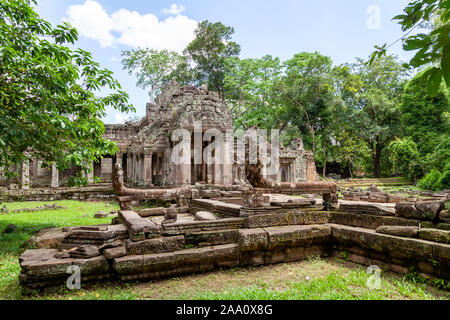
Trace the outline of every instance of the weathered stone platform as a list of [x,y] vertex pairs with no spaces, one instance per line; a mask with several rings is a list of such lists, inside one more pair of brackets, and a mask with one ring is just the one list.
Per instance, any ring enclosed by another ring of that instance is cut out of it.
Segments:
[[[68,278],[67,268],[72,265],[79,265],[82,271],[82,282],[114,278],[122,280],[147,280],[239,266],[256,266],[301,260],[311,256],[345,255],[350,260],[363,264],[376,264],[397,272],[407,272],[411,266],[428,275],[450,280],[450,232],[445,229],[446,221],[440,219],[444,207],[439,203],[415,204],[409,207],[402,204],[373,204],[344,201],[338,211],[322,211],[313,199],[302,199],[283,196],[258,196],[244,200],[243,204],[259,204],[254,207],[232,204],[216,199],[193,199],[192,207],[141,209],[140,214],[131,210],[121,210],[115,225],[109,225],[41,230],[38,239],[38,246],[43,249],[27,251],[19,258],[22,270],[19,280],[25,288],[38,288],[61,284]],[[414,212],[426,212],[428,215],[415,215],[411,218],[405,218],[405,209]],[[229,212],[233,217],[224,218],[223,211]]]

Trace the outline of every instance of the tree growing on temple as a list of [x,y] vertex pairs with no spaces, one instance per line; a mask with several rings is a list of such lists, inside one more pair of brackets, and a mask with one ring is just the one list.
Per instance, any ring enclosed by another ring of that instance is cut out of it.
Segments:
[[122,52],[122,64],[124,69],[128,70],[129,74],[136,74],[138,80],[136,85],[142,89],[150,88],[150,101],[152,104],[160,91],[170,80],[174,79],[180,82],[184,82],[192,77],[188,73],[187,62],[187,58],[175,52],[164,50],[159,51],[146,48],[148,49],[127,50]]
[[[134,110],[128,103],[128,95],[122,91],[119,83],[115,80],[111,71],[101,68],[99,64],[93,61],[90,53],[81,49],[71,50],[65,45],[77,42],[77,31],[67,23],[53,27],[46,21],[40,18],[33,8],[35,0],[0,0],[0,167],[10,167],[18,164],[27,159],[36,158],[42,159],[47,166],[56,162],[58,169],[63,170],[73,165],[79,166],[82,170],[73,183],[86,185],[87,179],[83,177],[93,170],[89,164],[103,155],[116,153],[117,147],[114,143],[103,138],[104,126],[101,120],[106,114],[106,107],[111,107],[122,112]],[[104,97],[95,94],[104,88],[112,92]],[[6,170],[7,175],[13,174]]]
[[188,45],[184,51],[184,55],[188,58],[193,65],[194,77],[198,85],[208,82],[210,90],[218,91],[224,99],[224,79],[225,59],[232,57],[237,57],[240,52],[240,45],[230,40],[234,32],[234,28],[226,26],[219,22],[213,23],[206,20],[199,23],[195,33],[195,39]]

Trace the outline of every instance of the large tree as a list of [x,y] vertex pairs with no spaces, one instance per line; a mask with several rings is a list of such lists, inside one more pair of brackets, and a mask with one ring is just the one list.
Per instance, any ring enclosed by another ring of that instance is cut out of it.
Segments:
[[279,58],[273,58],[270,54],[258,59],[247,59],[241,60],[236,57],[228,58],[225,63],[224,91],[227,104],[234,113],[235,123],[236,127],[248,128],[253,126],[270,129],[274,124],[274,116],[277,110],[278,93],[274,85],[280,80],[282,73],[282,66]]
[[240,51],[240,47],[236,42],[230,41],[234,32],[234,28],[226,26],[219,22],[213,23],[206,20],[199,23],[195,33],[196,37],[185,49],[184,53],[191,61],[195,66],[195,78],[199,85],[203,83],[208,82],[211,90],[219,91],[223,98],[224,76],[225,60],[230,57],[235,57],[239,55]]
[[135,73],[138,79],[137,86],[145,89],[149,87],[150,102],[154,103],[156,96],[160,91],[170,80],[174,79],[184,83],[189,77],[187,67],[187,62],[185,57],[171,51],[165,50],[158,51],[153,49],[134,49],[121,52],[123,57],[122,62],[123,68],[131,74]]
[[357,113],[354,125],[358,126],[360,133],[364,138],[372,151],[373,169],[374,177],[380,178],[382,173],[381,166],[381,159],[382,153],[387,145],[397,136],[401,134],[400,119],[400,112],[398,107],[406,80],[406,71],[400,62],[393,56],[388,56],[375,59],[372,65],[365,64],[363,60],[358,59],[357,63],[352,65],[354,73],[360,77],[363,85],[352,104]]
[[[120,85],[113,77],[112,72],[101,68],[99,64],[93,61],[90,53],[80,49],[71,50],[65,44],[69,43],[74,44],[77,39],[77,32],[67,22],[54,28],[33,10],[34,0],[0,0],[0,167],[9,167],[31,158],[40,158],[48,165],[56,163],[58,168],[62,170],[73,165],[83,168],[85,174],[92,168],[86,163],[91,162],[108,153],[115,153],[117,149],[115,143],[104,139],[104,126],[101,120],[106,114],[105,109],[109,106],[122,112],[129,112],[133,108],[127,103],[128,95],[120,89]],[[105,96],[95,94],[104,88],[113,92]],[[87,183],[80,174],[75,183]]]
[[291,59],[285,62],[285,75],[280,83],[279,87],[283,102],[282,106],[279,111],[279,120],[282,128],[291,125],[295,125],[302,134],[309,134],[313,153],[316,154],[316,131],[326,127],[327,109],[331,96],[331,88],[332,90],[330,75],[332,64],[332,60],[328,57],[322,55],[317,52],[313,53],[304,52],[297,54]]

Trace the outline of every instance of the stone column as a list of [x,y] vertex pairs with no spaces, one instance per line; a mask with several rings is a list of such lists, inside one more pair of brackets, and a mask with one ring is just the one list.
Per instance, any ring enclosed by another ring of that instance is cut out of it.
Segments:
[[156,161],[156,174],[155,172],[156,178],[156,182],[157,180],[159,184],[161,180],[161,174],[162,168],[161,164],[162,164],[161,160],[162,156],[163,155],[157,154]]
[[127,155],[127,180],[129,181],[132,176],[132,156],[129,152]]
[[51,169],[51,188],[58,188],[59,186],[59,171],[56,167],[56,164],[53,163]]
[[139,186],[143,186],[145,182],[144,162],[144,155],[142,154],[140,155],[139,156],[139,177],[138,182]]
[[[191,184],[191,177],[192,179],[191,172],[192,168],[191,163],[191,158],[186,157],[185,161],[182,164],[176,165],[176,175],[178,178],[177,184],[181,186],[190,186]],[[182,158],[184,158],[184,154],[181,154]]]
[[86,164],[90,166],[91,170],[87,175],[86,177],[88,182],[88,184],[92,184],[94,181],[94,172],[93,163],[89,163],[91,164]]
[[153,174],[152,169],[152,156],[153,154],[149,151],[145,151],[143,158],[143,176],[144,186],[147,187],[151,187],[152,185],[153,180],[152,178]]
[[134,166],[133,170],[134,176],[134,183],[138,183],[139,179],[139,155],[135,154],[137,155],[134,155]]
[[122,168],[123,153],[120,153],[120,152],[116,154],[116,163],[118,163]]
[[30,175],[29,160],[25,160],[22,162],[21,171],[21,188],[24,190],[28,190],[30,187]]

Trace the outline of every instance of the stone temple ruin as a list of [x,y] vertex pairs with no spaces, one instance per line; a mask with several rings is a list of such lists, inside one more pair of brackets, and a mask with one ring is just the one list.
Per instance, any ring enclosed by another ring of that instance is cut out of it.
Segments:
[[[208,129],[214,129],[224,133],[232,128],[232,115],[225,105],[217,92],[210,92],[205,85],[199,89],[191,86],[180,87],[175,81],[164,88],[154,104],[147,104],[145,117],[138,122],[121,125],[105,125],[105,137],[117,143],[120,150],[116,155],[108,155],[93,164],[93,172],[88,178],[91,182],[94,175],[101,178],[102,182],[111,182],[113,166],[117,163],[123,167],[125,182],[138,187],[176,187],[192,185],[198,183],[212,185],[240,185],[247,184],[244,165],[238,164],[236,151],[232,163],[226,164],[194,164],[194,158],[191,165],[176,165],[170,160],[174,144],[171,140],[172,132],[176,129],[185,129],[192,134],[192,145],[197,134],[201,140]],[[317,181],[317,176],[313,153],[304,150],[302,141],[297,139],[286,148],[281,148],[279,159],[279,170],[274,176],[268,177],[277,182],[286,182]],[[67,186],[70,177],[79,170],[75,167],[60,173],[55,166],[43,169],[39,159],[25,161],[17,170],[18,178],[12,181],[3,180],[2,185],[10,185],[12,189],[28,189],[32,187],[48,187],[55,188]],[[204,141],[201,150],[195,152],[203,152],[211,142]],[[232,148],[236,149],[237,141],[229,142]],[[232,138],[224,135],[224,140]],[[201,128],[195,127],[197,122]]]
[[449,196],[419,202],[385,201],[380,193],[371,201],[338,200],[336,183],[317,181],[314,164],[311,154],[303,150],[301,142],[297,141],[281,152],[278,173],[268,177],[263,164],[199,165],[176,165],[167,159],[173,147],[169,138],[173,129],[179,125],[195,135],[194,121],[202,121],[202,129],[215,127],[225,130],[231,128],[231,117],[216,93],[210,92],[205,88],[181,87],[173,83],[166,88],[153,105],[147,105],[147,116],[139,122],[122,125],[108,126],[107,136],[118,142],[121,152],[95,169],[110,174],[114,195],[121,209],[111,225],[58,228],[41,230],[37,239],[38,249],[26,250],[20,258],[21,273],[19,279],[24,288],[33,289],[66,283],[69,267],[76,266],[80,268],[82,282],[111,279],[126,280],[149,280],[233,267],[257,266],[302,260],[310,256],[339,256],[364,265],[374,265],[405,274],[412,267],[429,276],[450,279],[450,215],[443,205]]

